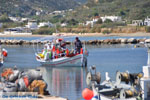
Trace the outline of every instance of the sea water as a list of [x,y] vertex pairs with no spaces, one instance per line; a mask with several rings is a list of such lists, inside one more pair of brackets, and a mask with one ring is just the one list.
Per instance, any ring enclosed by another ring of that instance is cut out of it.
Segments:
[[[83,89],[86,88],[86,83],[85,81],[86,77],[86,73],[89,68],[94,65],[96,66],[96,71],[101,73],[102,79],[102,81],[105,80],[105,72],[108,72],[112,80],[115,80],[115,75],[117,70],[122,71],[120,72],[126,71],[130,71],[128,72],[133,73],[142,72],[142,66],[146,65],[147,61],[147,49],[145,48],[132,48],[135,46],[130,44],[123,44],[121,45],[99,45],[91,46],[93,45],[86,46],[87,50],[89,51],[88,62],[88,66],[87,68],[75,67],[53,67],[43,66],[38,62],[36,60],[34,55],[36,50],[31,46],[17,46],[12,45],[8,46],[3,45],[2,47],[3,47],[8,50],[8,56],[5,60],[4,65],[0,70],[1,72],[3,68],[16,66],[20,69],[40,68],[43,72],[43,77],[46,81],[48,85],[48,90],[50,94],[63,97],[67,97],[70,100],[78,100],[82,98],[81,94]],[[41,49],[43,48],[39,48],[39,50]]]

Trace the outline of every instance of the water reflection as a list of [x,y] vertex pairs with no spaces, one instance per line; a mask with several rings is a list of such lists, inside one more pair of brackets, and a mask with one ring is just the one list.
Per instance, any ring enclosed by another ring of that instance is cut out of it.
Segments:
[[[86,86],[84,82],[85,82],[84,80],[85,76],[85,72],[86,70],[80,67],[60,67],[62,68],[58,67],[54,68],[55,67],[40,67],[40,68],[43,72],[43,77],[45,81],[46,81],[48,85],[48,89],[50,93],[54,95],[61,96],[69,98],[76,98],[81,97],[81,93],[82,89]],[[75,95],[72,95],[73,94]]]

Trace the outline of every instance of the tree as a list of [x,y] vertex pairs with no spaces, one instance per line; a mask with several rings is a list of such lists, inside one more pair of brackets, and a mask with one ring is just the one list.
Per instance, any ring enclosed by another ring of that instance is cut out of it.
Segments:
[[68,20],[67,23],[70,25],[77,25],[78,23],[79,22],[74,19],[70,19],[72,20]]
[[98,24],[102,24],[103,23],[101,18],[95,23]]
[[1,16],[0,17],[0,22],[12,22],[7,15],[3,15]]
[[103,22],[106,23],[112,23],[112,20],[108,19],[107,19]]

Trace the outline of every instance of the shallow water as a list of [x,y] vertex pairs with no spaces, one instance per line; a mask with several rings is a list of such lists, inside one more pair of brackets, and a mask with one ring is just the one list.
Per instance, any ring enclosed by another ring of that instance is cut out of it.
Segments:
[[[85,79],[86,69],[79,67],[56,67],[58,68],[42,67],[35,59],[33,46],[2,46],[8,50],[8,56],[6,60],[5,61],[4,67],[0,68],[0,72],[3,68],[8,67],[13,67],[15,64],[18,68],[22,69],[33,68],[39,68],[44,71],[43,72],[43,76],[46,81],[48,84],[48,90],[49,90],[51,94],[55,95],[69,98],[69,100],[76,100],[81,98],[81,94],[82,90],[86,87]],[[92,46],[86,46],[90,53],[89,52],[88,63],[88,70],[91,65],[95,65],[97,69],[97,71],[101,72],[102,78],[103,81],[105,78],[105,72],[109,72],[109,76],[114,80],[115,80],[115,74],[117,70],[124,71],[128,70],[129,72],[133,73],[142,71],[142,65],[146,65],[147,59],[147,49],[145,48],[133,48],[133,45],[128,45],[123,44],[125,45],[112,45]]]

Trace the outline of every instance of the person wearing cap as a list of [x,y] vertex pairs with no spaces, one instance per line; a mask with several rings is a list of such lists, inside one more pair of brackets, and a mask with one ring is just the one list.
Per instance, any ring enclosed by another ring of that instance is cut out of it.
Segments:
[[74,42],[75,46],[76,53],[80,53],[81,47],[82,49],[82,44],[78,37],[75,38],[75,44]]

